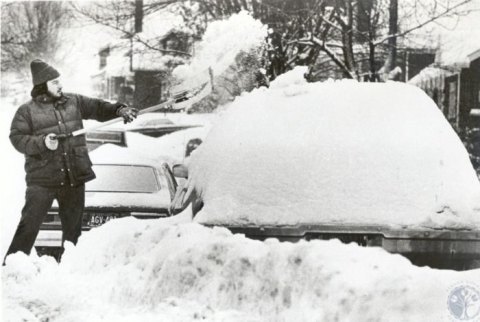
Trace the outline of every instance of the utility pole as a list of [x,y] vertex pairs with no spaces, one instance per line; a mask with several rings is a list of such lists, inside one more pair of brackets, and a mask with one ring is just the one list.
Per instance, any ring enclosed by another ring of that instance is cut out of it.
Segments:
[[133,38],[136,33],[138,33],[142,32],[143,28],[143,0],[135,0],[135,5],[134,26],[134,32],[131,34],[130,39],[130,71],[133,71]]
[[[390,72],[395,68],[397,55],[397,37],[395,36],[388,39],[388,54],[387,63],[385,69],[386,75]],[[390,0],[389,9],[389,35],[396,35],[398,32],[398,0]]]
[[142,32],[143,26],[143,0],[135,0],[135,33],[139,33]]

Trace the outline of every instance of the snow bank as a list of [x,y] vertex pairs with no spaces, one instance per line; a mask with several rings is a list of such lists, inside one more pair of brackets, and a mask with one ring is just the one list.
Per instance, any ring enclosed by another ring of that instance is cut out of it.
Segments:
[[198,216],[198,222],[233,225],[265,224],[330,223],[338,222],[460,228],[480,226],[480,185],[462,143],[431,99],[416,87],[400,83],[358,83],[354,81],[344,81],[320,83],[306,83],[303,78],[304,69],[298,68],[292,72],[282,75],[267,89],[258,89],[237,99],[212,129],[201,147],[192,158],[191,175],[205,202],[205,206]]
[[9,321],[35,320],[64,321],[191,321],[199,319],[237,321],[370,321],[375,320],[442,321],[448,318],[447,297],[454,284],[478,281],[480,270],[462,272],[440,271],[412,266],[406,259],[398,255],[391,255],[379,248],[362,248],[354,244],[345,245],[336,240],[292,243],[281,243],[275,240],[255,241],[219,228],[210,229],[196,224],[170,225],[161,220],[137,220],[132,217],[109,222],[81,237],[77,247],[68,247],[62,263],[58,265],[49,257],[26,256],[20,253],[9,257],[2,271],[4,278],[4,318]]
[[174,76],[182,80],[194,81],[199,75],[203,75],[210,66],[213,70],[214,75],[220,75],[233,63],[236,57],[240,52],[249,50],[258,47],[264,41],[267,34],[267,29],[259,20],[255,20],[248,12],[243,11],[239,13],[231,16],[227,19],[212,22],[207,28],[201,42],[196,46],[195,54],[190,64],[178,66],[173,72]]
[[[275,240],[253,241],[219,228],[210,229],[188,221],[192,217],[188,211],[174,217],[156,220],[118,219],[83,234],[76,247],[68,245],[60,266],[50,257],[27,256],[20,253],[9,256],[5,267],[1,267],[2,281],[2,319],[8,321],[192,321],[202,319],[210,321],[317,321],[348,320],[363,321],[380,320],[439,321],[448,319],[447,297],[452,288],[460,282],[472,284],[480,279],[480,270],[464,272],[440,271],[412,266],[404,257],[389,254],[378,248],[362,248],[352,244],[346,245],[335,240],[292,243],[281,243]],[[347,114],[344,105],[333,103],[342,100],[343,89],[350,89],[353,97],[360,96],[361,85],[353,83],[306,84],[292,73],[279,78],[269,90],[261,89],[240,98],[226,111],[222,121],[229,129],[220,124],[214,125],[213,132],[192,156],[197,167],[208,159],[212,164],[205,167],[206,187],[224,183],[225,171],[231,171],[230,187],[217,196],[229,195],[232,209],[238,211],[233,188],[242,189],[243,182],[236,177],[237,171],[251,181],[257,177],[266,201],[274,194],[305,201],[305,196],[312,198],[303,187],[311,187],[312,178],[317,178],[319,165],[326,167],[325,172],[334,171],[333,161],[344,171],[355,181],[357,173],[368,176],[364,167],[367,157],[358,152],[351,157],[352,170],[334,152],[343,150],[348,138],[362,144],[356,150],[366,147],[382,149],[383,136],[362,135],[366,132],[356,126],[361,115],[370,128],[376,119],[373,112],[354,108]],[[21,208],[23,201],[23,189],[12,188],[12,181],[23,185],[23,157],[11,149],[5,134],[0,142],[9,147],[2,162],[11,166],[8,179],[0,185],[8,199],[2,218],[17,218]],[[155,139],[132,133],[139,140],[132,157],[142,158],[158,152],[153,146],[164,139]],[[92,159],[104,157],[118,158],[123,148],[107,145],[92,153]],[[390,174],[376,164],[386,158],[376,151],[375,174],[384,177]],[[422,119],[414,121],[405,116],[403,121],[421,138],[418,132]],[[338,128],[328,117],[341,113],[348,126]],[[407,148],[405,159],[415,157],[431,166],[429,157],[422,154],[417,156]],[[433,116],[431,135],[444,139],[443,134],[433,131],[438,128],[446,131]],[[377,118],[388,119],[403,115],[392,102],[393,115],[383,113]],[[278,180],[305,190],[279,190]],[[231,152],[228,157],[217,152],[216,141]],[[435,115],[425,104],[419,104],[420,114]],[[289,205],[292,214],[303,205],[299,202]],[[445,155],[444,166],[450,170],[452,160]],[[328,183],[334,179],[324,174],[318,180]],[[310,132],[316,123],[314,134],[319,142],[314,144]],[[372,190],[375,183],[365,182],[363,188]],[[195,168],[193,178],[200,179],[200,168]],[[313,108],[310,100],[326,103]],[[458,153],[458,162],[462,163],[461,153],[452,148],[452,154]],[[247,147],[257,146],[263,150],[248,151]],[[249,198],[252,186],[242,192]],[[276,211],[275,206],[265,203],[264,207]],[[275,104],[275,114],[269,109],[269,104]],[[415,108],[405,105],[405,114]],[[252,173],[245,173],[242,166],[247,166]],[[287,165],[287,157],[297,161]],[[217,179],[207,175],[216,171]],[[463,171],[454,174],[464,179]],[[11,120],[11,115],[6,113],[4,120]],[[209,198],[206,206],[216,204]],[[303,109],[309,112],[305,122]],[[318,151],[320,142],[326,151]],[[328,93],[341,97],[334,100]],[[305,168],[312,177],[303,175]],[[382,101],[382,96],[369,101]],[[431,150],[444,149],[435,145]],[[400,131],[392,125],[390,131]],[[321,139],[329,133],[329,140]],[[400,137],[409,136],[402,131]],[[454,145],[447,140],[445,146]],[[293,101],[292,107],[284,105]]]

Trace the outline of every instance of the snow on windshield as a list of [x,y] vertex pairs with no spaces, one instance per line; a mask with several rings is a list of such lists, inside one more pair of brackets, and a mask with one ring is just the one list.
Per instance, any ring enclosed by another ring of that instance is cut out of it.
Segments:
[[348,80],[322,83],[306,83],[303,78],[304,68],[298,68],[291,72],[280,76],[272,84],[270,89],[259,89],[236,99],[212,129],[197,154],[192,157],[191,175],[206,204],[198,217],[198,222],[234,225],[321,223],[350,223],[404,225],[418,225],[432,227],[471,227],[480,224],[480,185],[462,143],[432,100],[418,88],[401,83],[360,83]]

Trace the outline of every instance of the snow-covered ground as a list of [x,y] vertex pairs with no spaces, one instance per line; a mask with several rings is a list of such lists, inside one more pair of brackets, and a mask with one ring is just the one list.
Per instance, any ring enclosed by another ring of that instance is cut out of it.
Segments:
[[19,255],[10,256],[3,272],[5,320],[12,321],[181,321],[207,320],[214,321],[449,321],[447,302],[448,294],[456,284],[478,282],[480,275],[478,270],[465,272],[443,271],[414,267],[400,255],[391,255],[379,248],[364,249],[353,244],[345,245],[336,240],[293,243],[280,243],[274,239],[264,242],[249,240],[240,235],[233,235],[225,229],[210,229],[197,224],[167,225],[160,220],[146,221],[127,218],[108,223],[82,236],[78,246],[67,249],[61,265],[57,265],[51,258]]

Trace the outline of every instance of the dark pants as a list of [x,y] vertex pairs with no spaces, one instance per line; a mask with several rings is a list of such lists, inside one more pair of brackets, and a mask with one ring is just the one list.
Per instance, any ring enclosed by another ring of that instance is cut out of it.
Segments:
[[51,188],[33,185],[26,188],[26,201],[22,211],[21,219],[11,244],[7,252],[7,255],[20,251],[29,254],[33,246],[41,225],[48,211],[52,205],[54,199],[57,199],[59,207],[59,216],[61,221],[63,234],[62,239],[62,248],[65,240],[76,243],[81,233],[82,220],[82,216],[84,208],[85,192],[85,184],[79,186],[71,187]]

